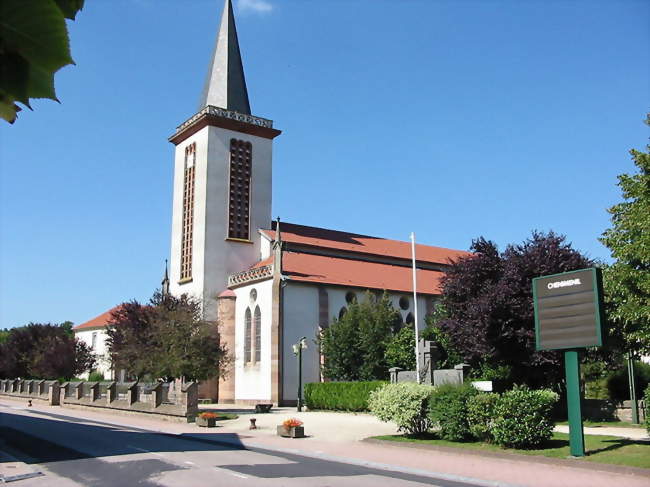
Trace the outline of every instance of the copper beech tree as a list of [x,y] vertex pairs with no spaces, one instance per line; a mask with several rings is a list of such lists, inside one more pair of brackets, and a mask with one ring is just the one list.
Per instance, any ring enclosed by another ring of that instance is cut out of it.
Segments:
[[107,328],[107,345],[112,363],[116,371],[123,369],[133,378],[165,379],[184,378],[188,380],[203,380],[217,376],[224,376],[230,360],[227,349],[220,342],[216,323],[203,319],[201,303],[186,294],[177,297],[156,292],[147,305],[134,301],[123,303],[113,312]]
[[534,387],[545,386],[556,386],[564,375],[560,353],[552,351],[535,351],[534,315],[531,280],[535,277],[590,267],[595,263],[567,244],[564,236],[553,233],[533,232],[532,236],[521,244],[511,244],[501,253],[494,243],[483,238],[473,241],[471,248],[473,255],[455,261],[442,279],[442,304],[447,315],[435,324],[448,341],[449,346],[466,362],[474,367],[474,374],[490,376],[485,378],[500,378]]
[[30,323],[25,326],[8,330],[0,346],[0,377],[12,378],[43,379],[69,379],[92,369],[95,365],[95,358],[91,350],[85,343],[78,340],[70,333],[67,321],[64,325]]

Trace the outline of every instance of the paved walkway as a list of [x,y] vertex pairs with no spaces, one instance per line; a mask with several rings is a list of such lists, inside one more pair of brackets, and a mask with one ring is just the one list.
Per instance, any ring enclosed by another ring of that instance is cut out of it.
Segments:
[[[365,437],[396,433],[396,426],[380,422],[368,414],[321,412],[296,412],[294,408],[277,408],[270,414],[256,414],[249,408],[234,408],[230,405],[206,405],[201,409],[232,411],[240,414],[239,419],[220,422],[218,428],[210,429],[199,428],[193,424],[165,421],[151,417],[117,415],[106,412],[42,406],[26,408],[22,401],[14,401],[1,397],[0,402],[20,414],[32,414],[40,410],[77,418],[82,421],[102,421],[123,427],[136,428],[172,434],[196,436],[210,441],[228,441],[236,434],[238,439],[246,448],[289,452],[301,455],[424,475],[450,480],[474,481],[476,485],[510,487],[514,486],[539,487],[609,487],[613,485],[623,485],[627,487],[650,487],[650,470],[636,469],[603,465],[580,459],[567,460],[494,453],[489,454],[440,448],[415,448],[410,446],[362,441]],[[276,426],[288,417],[295,417],[303,421],[308,439],[289,439],[276,436]],[[254,430],[249,429],[251,418],[255,418],[258,428]],[[610,429],[597,428],[599,434],[614,434]],[[629,437],[631,429],[622,432]],[[584,433],[592,433],[591,429],[586,429]]]

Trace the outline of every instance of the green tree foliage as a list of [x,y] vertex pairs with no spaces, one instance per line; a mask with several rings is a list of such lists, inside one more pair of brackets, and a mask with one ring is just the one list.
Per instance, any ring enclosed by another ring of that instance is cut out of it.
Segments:
[[[634,149],[630,151],[633,161],[640,172],[633,174],[621,174],[618,179],[624,201],[607,209],[611,216],[612,227],[604,232],[601,242],[609,248],[615,262],[604,271],[605,292],[608,306],[608,318],[614,325],[620,336],[625,351],[635,353],[650,354],[650,145],[645,147],[649,152],[642,152]],[[650,115],[646,118],[646,123],[650,125]]]
[[406,370],[415,370],[416,366],[415,355],[415,333],[412,325],[407,325],[402,328],[393,338],[386,347],[385,357],[388,367],[399,367]]
[[324,358],[323,375],[329,379],[343,381],[357,381],[384,380],[388,378],[388,364],[385,356],[387,347],[392,338],[393,332],[399,329],[402,323],[400,313],[393,307],[386,292],[379,298],[367,291],[364,299],[350,304],[346,313],[339,319],[335,319],[321,334],[319,341]]
[[9,330],[6,340],[0,344],[0,376],[10,378],[18,377],[23,378],[30,378],[51,379],[62,378],[69,379],[91,369],[95,366],[95,358],[90,349],[86,344],[71,337],[61,325],[31,323],[26,326]]
[[432,313],[425,317],[425,327],[420,333],[420,338],[433,342],[436,351],[435,355],[436,361],[434,365],[436,369],[451,369],[457,364],[463,363],[462,355],[454,348],[450,336],[438,324],[448,318],[447,310],[442,302],[438,302],[435,307]]
[[107,331],[107,344],[113,365],[118,370],[123,368],[136,377],[149,376],[168,379],[183,377],[194,380],[202,380],[217,376],[224,376],[229,360],[227,350],[219,342],[217,324],[203,319],[200,302],[186,295],[177,297],[156,292],[147,305],[142,305],[136,301],[124,303],[112,314]]
[[60,68],[73,63],[70,52],[68,33],[65,19],[74,20],[78,11],[82,9],[85,0],[0,0],[0,116],[12,124],[20,108],[16,105],[17,101],[30,108],[30,98],[45,98],[57,100],[54,85],[54,75]]
[[2,329],[1,331],[0,329],[0,344],[5,343],[8,338],[10,334],[10,330],[6,329]]

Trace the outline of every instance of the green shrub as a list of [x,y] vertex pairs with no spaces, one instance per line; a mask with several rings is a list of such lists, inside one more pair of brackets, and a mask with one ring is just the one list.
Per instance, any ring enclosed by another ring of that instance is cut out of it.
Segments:
[[305,385],[304,390],[305,404],[311,410],[319,409],[324,410],[363,411],[368,410],[368,399],[371,392],[385,385],[385,381],[370,381],[368,382],[333,382],[309,383]]
[[370,410],[381,421],[397,423],[398,431],[403,431],[408,434],[418,434],[426,432],[430,428],[431,423],[428,417],[428,400],[433,388],[429,386],[412,383],[399,383],[397,384],[389,384],[372,392],[368,402]]
[[[628,373],[627,367],[623,367],[609,375],[607,379],[607,388],[611,399],[621,401],[630,399]],[[644,391],[650,383],[650,365],[639,361],[634,361],[635,375],[635,383],[636,391]]]
[[643,401],[645,405],[645,428],[650,434],[650,386],[648,386],[645,391],[645,395],[643,397]]
[[557,394],[549,390],[530,390],[524,386],[502,393],[494,409],[495,415],[491,431],[495,442],[503,447],[528,448],[539,445],[551,437],[554,424],[551,418],[553,406],[560,398]]
[[429,417],[433,425],[439,428],[438,435],[443,439],[451,441],[462,441],[468,439],[471,435],[467,418],[467,403],[470,398],[481,393],[469,384],[458,385],[446,384],[434,388],[429,400]]
[[492,429],[496,406],[500,398],[499,394],[493,393],[481,393],[471,397],[467,400],[467,420],[469,427],[469,431],[471,435],[480,440],[490,442],[493,440],[491,429]]
[[89,374],[88,382],[100,382],[104,381],[104,376],[101,372],[94,371]]

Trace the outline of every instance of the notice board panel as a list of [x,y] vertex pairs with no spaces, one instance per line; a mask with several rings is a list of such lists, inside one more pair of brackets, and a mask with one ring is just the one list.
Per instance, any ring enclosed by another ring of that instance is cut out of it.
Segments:
[[602,300],[602,278],[600,269],[592,268],[534,278],[532,283],[535,314],[536,344],[537,350],[549,350],[581,348],[602,345],[602,325],[603,321]]

